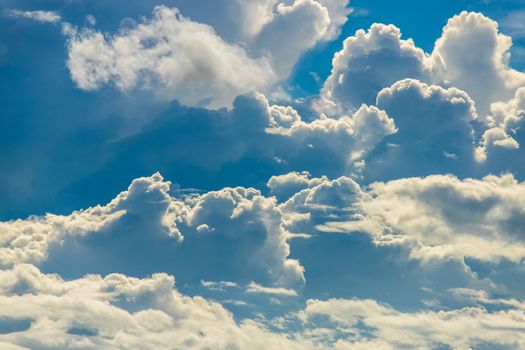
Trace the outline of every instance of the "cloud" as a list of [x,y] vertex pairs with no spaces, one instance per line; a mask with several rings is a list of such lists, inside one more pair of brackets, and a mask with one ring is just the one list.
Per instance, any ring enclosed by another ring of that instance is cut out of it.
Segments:
[[384,137],[397,131],[395,125],[385,112],[375,107],[362,106],[356,113],[336,119],[327,117],[304,118],[290,106],[271,105],[263,94],[246,94],[236,98],[231,109],[210,110],[199,108],[191,108],[174,104],[166,111],[146,124],[140,132],[100,146],[108,160],[99,166],[100,170],[90,176],[86,182],[79,182],[69,188],[70,192],[79,191],[84,199],[93,193],[84,189],[96,186],[97,181],[113,181],[112,187],[125,186],[130,178],[159,171],[169,178],[175,178],[184,187],[198,186],[204,189],[242,185],[246,187],[262,187],[272,175],[287,173],[291,171],[307,171],[318,177],[324,174],[334,177],[348,173],[359,175],[364,164],[361,162]]
[[201,281],[201,285],[206,288],[213,291],[225,291],[226,289],[233,288],[237,288],[239,287],[237,283],[229,281],[203,281],[205,280]]
[[[136,278],[116,273],[105,276],[91,275],[67,281],[56,275],[43,273],[33,265],[22,264],[0,272],[0,314],[3,324],[15,324],[23,320],[28,325],[16,331],[7,331],[0,333],[0,344],[8,344],[12,348],[37,349],[82,347],[106,349],[139,346],[145,349],[174,346],[181,349],[210,348],[224,349],[235,348],[265,349],[270,348],[301,349],[366,349],[368,345],[391,349],[414,348],[428,348],[438,345],[446,345],[456,348],[472,346],[482,343],[519,347],[523,345],[523,310],[516,308],[488,311],[481,306],[446,310],[424,310],[404,312],[372,299],[348,299],[308,300],[303,308],[280,319],[242,319],[238,321],[221,305],[198,296],[192,297],[183,294],[176,289],[174,277],[161,272],[144,278]],[[263,290],[260,286],[253,284],[258,292]],[[278,327],[267,327],[270,322]],[[272,293],[279,290],[267,289]]]
[[377,106],[384,111],[394,120],[399,131],[392,135],[385,137],[381,145],[374,150],[369,157],[365,158],[367,165],[364,173],[371,179],[386,178],[397,178],[407,176],[420,176],[435,173],[451,172],[458,173],[467,172],[474,167],[474,129],[472,124],[477,118],[474,103],[466,93],[455,88],[444,88],[434,85],[428,85],[416,80],[404,79],[382,90],[377,97]]
[[[165,100],[175,99],[189,105],[229,106],[235,96],[255,90],[266,91],[275,83],[286,78],[302,53],[321,41],[333,38],[346,20],[347,0],[297,0],[290,4],[265,0],[261,0],[254,3],[239,2],[233,11],[242,13],[242,20],[234,30],[241,34],[234,40],[226,41],[209,25],[192,21],[181,14],[178,9],[161,6],[154,7],[152,18],[120,29],[117,34],[107,34],[88,28],[79,30],[69,25],[65,26],[65,32],[68,37],[68,66],[73,80],[80,89],[94,91],[111,84],[121,91],[129,91],[135,88],[152,89]],[[305,28],[309,29],[308,33],[303,32]]]
[[90,275],[75,280],[65,281],[57,275],[43,274],[33,265],[19,265],[12,269],[0,271],[1,280],[0,317],[7,320],[30,320],[30,327],[21,331],[0,334],[0,342],[33,349],[70,348],[74,347],[107,349],[140,347],[146,349],[173,347],[180,349],[211,348],[225,349],[230,348],[242,348],[263,349],[268,347],[294,349],[314,348],[311,342],[268,331],[264,326],[252,320],[236,322],[231,313],[218,304],[198,296],[188,297],[175,290],[173,276],[161,273],[140,279],[114,273],[106,276]]
[[510,55],[509,51],[512,45],[511,38],[498,32],[498,23],[478,13],[471,13],[464,12],[450,19],[444,28],[442,36],[437,40],[432,56],[433,64],[440,80],[466,91],[476,103],[476,108],[482,118],[486,118],[491,103],[509,99],[518,87],[525,85],[525,74],[511,68],[508,63]]
[[63,240],[70,238],[103,232],[110,229],[126,216],[135,218],[136,229],[140,230],[146,228],[162,232],[177,239],[182,238],[175,225],[167,221],[166,216],[170,200],[168,194],[170,183],[164,182],[159,173],[147,178],[140,178],[133,181],[127,191],[122,192],[107,205],[93,207],[83,210],[76,211],[69,215],[61,215],[47,214],[43,216],[32,216],[25,220],[19,219],[0,223],[1,242],[0,255],[1,265],[6,266],[24,262],[39,263],[47,258],[48,251],[52,245],[62,244]]
[[470,95],[475,102],[477,111],[483,120],[488,114],[490,103],[509,99],[518,87],[525,84],[525,74],[512,69],[509,65],[511,38],[499,33],[497,23],[478,13],[463,12],[448,21],[431,54],[427,54],[417,47],[411,39],[401,39],[401,31],[393,25],[374,24],[367,32],[360,30],[344,41],[343,49],[334,56],[331,74],[326,81],[321,92],[321,101],[317,104],[320,110],[335,112],[350,108],[356,108],[362,103],[371,104],[378,92],[399,80],[410,78],[447,87],[452,86],[463,90]]
[[212,27],[192,21],[184,17],[175,9],[159,6],[154,9],[152,18],[129,28],[122,28],[118,34],[108,36],[91,29],[77,30],[71,28],[66,31],[68,35],[68,65],[72,78],[79,87],[86,90],[96,90],[109,83],[113,84],[119,89],[125,91],[137,87],[147,88],[159,85],[161,93],[170,99],[175,98],[186,104],[196,104],[213,98],[219,106],[230,100],[239,93],[255,89],[263,89],[276,80],[267,57],[251,58],[242,47],[224,42],[214,31]]
[[289,297],[297,296],[297,292],[295,290],[283,288],[279,288],[265,287],[254,282],[251,282],[247,287],[246,292],[249,293],[266,294],[282,296],[291,296]]
[[220,235],[229,241],[229,244],[237,244],[245,249],[234,254],[245,257],[238,262],[244,264],[241,268],[246,270],[246,266],[252,266],[252,274],[258,271],[269,277],[272,282],[277,285],[293,286],[304,282],[304,270],[299,261],[289,258],[290,248],[287,239],[287,233],[282,224],[282,214],[273,199],[263,197],[259,191],[252,189],[239,188],[226,188],[222,190],[210,192],[193,199],[188,199],[187,205],[191,208],[187,215],[186,220],[189,227],[198,227],[204,224],[208,225],[209,231],[203,235]]
[[397,133],[395,122],[383,111],[373,106],[362,105],[351,117],[343,116],[337,119],[327,117],[324,115],[310,122],[304,122],[292,109],[273,106],[270,113],[274,127],[267,129],[270,133],[289,137],[294,143],[312,148],[320,148],[326,153],[335,154],[340,153],[345,169],[360,168],[360,160],[387,136]]
[[[492,127],[488,129],[484,132],[480,145],[476,150],[476,154],[480,162],[484,162],[490,157],[491,168],[501,169],[501,165],[497,164],[499,154],[503,154],[506,159],[512,157],[514,161],[508,163],[519,163],[519,157],[523,154],[520,148],[520,144],[525,141],[525,137],[523,129],[525,120],[525,86],[516,90],[514,97],[508,101],[496,102],[491,105],[491,114],[488,118],[488,125]],[[507,150],[519,150],[519,152],[504,152],[505,148]]]
[[363,103],[373,104],[377,94],[380,90],[404,78],[411,78],[423,80],[428,80],[430,69],[425,53],[414,45],[413,40],[402,40],[400,30],[393,25],[373,24],[368,31],[358,30],[354,35],[344,40],[343,49],[334,55],[331,74],[325,82],[321,92],[321,97],[336,104],[331,109],[341,110],[356,108]]
[[[374,300],[346,299],[330,299],[325,301],[315,300],[309,300],[305,309],[300,315],[308,323],[318,324],[329,330],[327,334],[339,332],[345,340],[339,340],[337,346],[342,349],[348,348],[352,349],[353,342],[359,343],[369,341],[378,341],[383,343],[385,349],[424,349],[446,346],[456,349],[470,348],[482,344],[494,346],[522,347],[525,343],[525,339],[523,335],[525,315],[522,310],[510,309],[512,310],[490,312],[481,307],[464,308],[455,310],[404,312],[399,311],[387,305],[381,304]],[[328,324],[322,320],[327,319]]]
[[371,234],[377,244],[407,244],[412,250],[412,257],[420,259],[446,258],[452,256],[462,258],[470,258],[495,264],[505,259],[518,265],[525,255],[523,231],[525,217],[522,200],[525,185],[515,180],[512,175],[488,176],[482,179],[469,179],[461,180],[451,175],[434,175],[424,178],[410,178],[371,184],[361,202],[355,205],[363,216],[346,222],[333,222],[322,228],[323,230],[356,231],[362,230]]
[[311,178],[310,173],[306,172],[293,172],[282,175],[273,175],[268,181],[267,185],[270,189],[270,193],[276,196],[279,201],[285,201],[296,193],[303,189],[310,188],[327,180],[327,177],[317,178]]
[[[48,258],[49,249],[53,248],[54,254],[50,266],[55,266],[60,259],[67,261],[74,255],[79,265],[71,263],[61,269],[87,268],[80,265],[85,258],[119,260],[124,259],[133,260],[136,253],[127,250],[140,248],[144,255],[151,248],[153,256],[174,248],[164,242],[163,248],[153,245],[159,236],[172,238],[177,241],[184,241],[179,249],[189,249],[189,255],[200,256],[207,245],[205,241],[227,244],[228,250],[215,252],[216,264],[224,264],[223,268],[238,277],[249,274],[253,280],[257,277],[264,282],[282,286],[300,287],[304,282],[304,270],[297,259],[289,259],[288,233],[282,225],[282,214],[274,199],[262,196],[260,191],[250,188],[227,188],[202,194],[191,195],[186,198],[177,198],[169,196],[170,182],[165,180],[157,173],[149,177],[134,179],[127,191],[122,192],[106,205],[93,207],[64,216],[52,215],[0,223],[2,258],[2,265],[7,266],[25,262],[42,262]],[[90,239],[94,235],[99,236],[99,241],[92,248]],[[115,248],[123,254],[114,253]],[[105,256],[106,248],[111,253]],[[91,262],[92,266],[97,266],[96,262]]]
[[37,11],[24,11],[15,9],[7,11],[8,15],[18,18],[23,18],[32,20],[43,23],[57,23],[61,21],[61,16],[57,13],[53,11],[43,11],[39,10]]

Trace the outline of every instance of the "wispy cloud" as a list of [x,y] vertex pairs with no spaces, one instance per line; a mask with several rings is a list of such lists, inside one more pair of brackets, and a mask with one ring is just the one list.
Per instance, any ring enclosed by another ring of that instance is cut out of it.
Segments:
[[249,293],[270,294],[274,295],[291,296],[297,296],[297,292],[296,291],[291,289],[281,288],[266,287],[258,284],[254,282],[251,282],[247,287],[246,292]]
[[8,10],[7,13],[9,16],[28,19],[44,23],[57,23],[61,21],[61,16],[57,13],[53,11],[43,11],[39,10],[35,11],[24,11],[15,9],[13,10]]

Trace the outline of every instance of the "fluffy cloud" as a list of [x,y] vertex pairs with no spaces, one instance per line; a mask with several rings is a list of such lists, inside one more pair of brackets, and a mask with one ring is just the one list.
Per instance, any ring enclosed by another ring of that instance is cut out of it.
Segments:
[[474,179],[460,180],[452,175],[435,175],[424,178],[411,178],[372,184],[359,204],[354,204],[363,216],[346,222],[332,222],[321,229],[325,230],[348,231],[362,230],[370,233],[378,244],[406,244],[412,247],[412,256],[421,259],[446,258],[452,256],[463,258],[472,258],[482,261],[497,263],[503,259],[519,264],[525,255],[523,223],[525,219],[525,214],[522,209],[525,188],[525,184],[516,181],[511,175],[495,176],[488,176],[480,180]]
[[[225,269],[247,273],[253,278],[259,277],[263,282],[298,287],[304,282],[303,268],[297,260],[289,259],[290,249],[288,242],[288,233],[282,225],[282,214],[274,199],[264,197],[258,190],[247,188],[228,188],[182,199],[169,197],[170,184],[157,173],[150,177],[135,179],[126,191],[121,193],[107,205],[94,207],[65,216],[50,215],[0,223],[2,266],[25,262],[41,262],[46,259],[51,245],[63,244],[66,252],[74,241],[73,247],[89,243],[75,237],[95,234],[137,242],[144,247],[159,234],[184,242],[181,249],[195,249],[194,254],[198,253],[201,245],[206,247],[206,238],[229,246],[224,254],[217,253],[217,263],[226,262]],[[110,250],[116,249],[115,242],[107,242]],[[86,254],[86,248],[78,254]],[[55,247],[59,253],[61,248]],[[119,249],[125,249],[123,244]]]
[[506,102],[496,102],[491,105],[491,114],[488,118],[488,125],[492,127],[485,131],[482,138],[480,146],[476,149],[476,155],[479,161],[483,162],[486,161],[489,154],[493,154],[490,160],[497,163],[497,153],[504,153],[505,157],[513,157],[519,164],[519,157],[523,154],[521,149],[518,154],[501,152],[505,149],[515,150],[520,149],[520,145],[525,139],[523,127],[525,120],[525,88],[519,88],[516,92],[514,97]]
[[194,22],[184,17],[175,9],[159,6],[154,9],[153,18],[128,29],[122,29],[118,34],[110,36],[88,29],[77,31],[71,28],[65,31],[69,34],[68,51],[68,65],[72,78],[81,89],[95,90],[106,84],[111,83],[121,90],[128,90],[138,85],[142,87],[155,86],[160,83],[161,93],[170,98],[177,97],[182,103],[193,104],[212,99],[220,105],[230,100],[241,92],[254,89],[263,89],[276,79],[267,57],[251,58],[242,47],[224,42],[210,26]]
[[424,52],[415,46],[412,40],[402,40],[400,30],[392,25],[374,24],[368,31],[358,30],[355,35],[347,38],[343,44],[343,49],[335,54],[332,64],[332,72],[325,82],[321,92],[321,97],[329,101],[333,101],[336,109],[358,108],[362,103],[373,104],[377,94],[380,90],[404,78],[411,78],[423,80],[427,80],[430,73],[430,69]]
[[2,266],[7,266],[23,262],[41,262],[46,259],[51,245],[61,244],[61,241],[77,236],[83,236],[108,230],[119,222],[124,216],[136,218],[137,229],[146,229],[164,232],[171,236],[181,239],[181,235],[173,224],[168,222],[165,217],[170,201],[168,194],[170,182],[164,182],[158,173],[149,178],[141,178],[134,180],[127,190],[121,193],[107,205],[94,207],[74,212],[68,216],[49,214],[41,217],[35,216],[25,220],[19,219],[0,223],[0,261]]
[[[252,3],[239,2],[235,10],[241,12],[243,20],[235,31],[245,34],[230,42],[223,40],[211,26],[193,21],[184,17],[177,9],[160,6],[155,7],[152,18],[122,29],[117,34],[109,35],[90,29],[77,30],[71,26],[65,26],[65,32],[68,36],[68,65],[72,78],[82,90],[96,90],[107,84],[113,85],[124,92],[134,88],[153,88],[165,99],[176,99],[188,105],[203,104],[213,106],[228,106],[237,94],[255,90],[266,90],[274,83],[287,77],[300,55],[320,41],[333,38],[346,20],[346,0],[331,1],[298,0],[290,4],[273,1],[262,0]],[[308,33],[304,33],[304,22],[309,22]]]
[[[228,188],[218,191],[210,192],[196,198],[190,198],[185,202],[189,209],[188,213],[183,212],[188,226],[197,230],[202,235],[224,235],[227,240],[228,244],[234,244],[245,248],[234,253],[238,257],[228,257],[235,260],[240,264],[244,264],[243,269],[250,265],[252,274],[267,276],[277,285],[296,286],[304,281],[303,268],[297,260],[289,259],[290,249],[287,239],[288,233],[282,225],[282,214],[274,199],[263,197],[259,191],[252,189],[239,188]],[[174,208],[175,215],[180,215],[180,208]]]
[[270,189],[270,193],[276,196],[281,201],[285,201],[296,193],[303,189],[310,188],[328,180],[326,177],[318,178],[312,178],[308,172],[293,172],[282,175],[271,176],[267,184]]
[[511,68],[508,63],[510,55],[509,51],[512,44],[511,38],[498,32],[498,24],[481,14],[464,12],[450,19],[444,28],[442,36],[437,40],[432,56],[433,65],[435,70],[436,79],[466,91],[476,103],[476,108],[482,118],[486,118],[491,103],[509,99],[518,87],[525,85],[525,74]]
[[402,312],[372,300],[364,300],[330,299],[325,301],[309,300],[305,309],[300,315],[304,321],[326,327],[327,334],[340,333],[343,340],[339,340],[333,347],[343,349],[350,349],[357,348],[367,341],[376,341],[382,343],[380,349],[427,349],[445,346],[455,349],[469,349],[478,345],[501,346],[512,348],[517,348],[525,346],[525,337],[523,336],[525,316],[523,310],[512,309],[507,311],[490,312],[481,307],[466,308],[446,311],[435,311]]
[[443,31],[442,35],[436,42],[433,52],[429,55],[416,47],[411,39],[403,40],[399,29],[392,25],[374,24],[367,32],[360,30],[353,36],[345,40],[343,49],[334,56],[332,72],[323,87],[321,94],[322,101],[320,105],[322,110],[338,109],[355,108],[362,103],[371,103],[380,90],[404,78],[418,79],[428,83],[457,87],[467,92],[476,103],[476,108],[483,119],[488,115],[490,103],[509,99],[517,88],[525,84],[525,74],[517,71],[509,67],[509,50],[511,46],[511,38],[499,33],[497,23],[478,13],[463,12],[449,20]]
[[8,15],[19,18],[23,18],[33,20],[38,22],[47,23],[57,23],[61,21],[61,16],[57,13],[53,11],[40,11],[42,10],[34,11],[24,11],[15,9],[13,10],[7,11]]
[[395,123],[384,111],[372,106],[362,105],[351,117],[345,116],[338,119],[329,118],[323,115],[318,119],[305,123],[292,109],[272,106],[270,113],[273,128],[268,129],[268,132],[289,137],[295,143],[313,148],[320,148],[331,154],[340,154],[348,167],[359,168],[361,159],[386,137],[397,132]]
[[91,275],[67,282],[56,275],[45,275],[32,265],[19,265],[11,270],[0,271],[1,281],[0,314],[3,324],[12,325],[22,324],[16,332],[1,331],[0,342],[32,349],[67,348],[95,348],[100,349],[133,348],[154,349],[170,347],[181,349],[196,349],[215,348],[220,349],[243,348],[259,349],[274,348],[298,349],[313,348],[312,342],[294,339],[285,334],[273,333],[251,319],[237,323],[231,314],[219,304],[205,300],[201,297],[189,297],[181,294],[174,287],[174,277],[160,273],[144,279],[133,278],[120,274],[111,274],[107,276]]
[[[11,269],[0,271],[0,317],[3,329],[0,335],[0,344],[16,349],[83,348],[111,349],[140,347],[148,350],[174,346],[181,349],[196,349],[214,348],[221,349],[240,348],[261,349],[274,348],[297,349],[365,349],[370,347],[390,349],[423,348],[446,345],[456,348],[465,348],[483,343],[520,347],[524,345],[523,330],[524,312],[516,307],[503,310],[488,311],[481,306],[441,311],[422,311],[403,312],[371,299],[346,299],[308,300],[303,310],[275,320],[262,320],[245,319],[238,321],[221,305],[198,296],[190,297],[179,292],[174,286],[174,277],[163,273],[140,279],[116,273],[105,276],[90,275],[67,282],[57,275],[45,274],[32,265],[22,264]],[[271,289],[251,284],[253,292],[292,294],[284,289]],[[267,328],[265,322],[271,322],[278,327]]]
[[394,119],[399,130],[396,134],[386,137],[382,143],[382,147],[378,147],[369,158],[365,158],[367,162],[367,168],[365,172],[371,179],[384,178],[397,178],[405,176],[418,176],[446,172],[460,173],[473,167],[475,147],[474,142],[474,130],[471,123],[477,119],[474,103],[466,93],[455,88],[446,89],[435,85],[430,85],[411,79],[406,79],[382,90],[377,97],[377,106],[388,113],[390,117]]

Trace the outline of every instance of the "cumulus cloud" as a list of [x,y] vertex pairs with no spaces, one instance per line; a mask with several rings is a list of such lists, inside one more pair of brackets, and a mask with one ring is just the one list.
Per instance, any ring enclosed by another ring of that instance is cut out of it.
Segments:
[[332,154],[341,154],[344,163],[350,168],[355,167],[358,171],[360,167],[360,160],[387,136],[397,133],[395,122],[383,111],[373,106],[362,105],[351,117],[345,116],[338,119],[330,118],[324,115],[310,122],[304,122],[292,109],[273,106],[270,111],[271,123],[275,126],[267,130],[271,133],[288,137],[295,143],[313,148],[320,148]]
[[[358,30],[355,35],[347,38],[343,43],[343,49],[335,54],[332,64],[332,72],[325,82],[321,92],[321,97],[326,99],[328,110],[336,108],[336,110],[356,108],[363,103],[374,104],[377,92],[401,79],[410,78],[427,80],[430,73],[430,68],[425,54],[421,49],[417,48],[411,39],[402,40],[400,30],[392,25],[374,24],[368,31]],[[330,101],[336,105],[331,106]]]
[[495,311],[491,312],[481,307],[464,308],[455,310],[441,311],[430,311],[402,312],[372,300],[329,299],[325,301],[315,300],[309,300],[305,309],[300,315],[305,322],[323,325],[329,329],[328,334],[335,333],[336,328],[344,340],[339,340],[334,348],[347,349],[353,349],[352,345],[363,346],[363,342],[376,341],[382,344],[379,348],[390,349],[427,349],[445,346],[456,349],[468,349],[482,344],[490,346],[506,346],[510,348],[521,347],[525,345],[525,339],[523,335],[525,315],[522,310]]
[[39,10],[35,11],[24,11],[15,9],[7,11],[7,14],[13,17],[22,18],[28,19],[43,23],[57,23],[61,21],[61,16],[57,13],[53,11],[43,11]]
[[[126,191],[121,193],[107,205],[94,207],[65,216],[50,215],[0,223],[2,260],[2,265],[8,266],[24,262],[41,262],[46,259],[51,245],[63,244],[68,249],[68,240],[72,241],[75,236],[83,236],[95,234],[119,237],[125,240],[137,241],[144,246],[160,234],[181,241],[188,241],[189,248],[196,249],[195,254],[199,251],[199,244],[205,245],[204,239],[224,240],[224,244],[231,245],[224,254],[217,254],[218,263],[226,261],[228,269],[251,274],[252,278],[259,276],[264,281],[278,285],[298,287],[304,283],[304,269],[297,260],[289,258],[290,248],[287,241],[288,233],[282,224],[282,213],[273,198],[266,198],[257,190],[250,188],[228,188],[199,195],[195,194],[182,199],[169,196],[170,182],[165,180],[157,173],[152,176],[135,179]],[[80,238],[76,244],[84,244]],[[109,243],[112,250],[115,243]],[[86,254],[85,249],[78,254]],[[186,249],[184,243],[181,248]]]
[[79,87],[86,90],[95,90],[109,83],[124,91],[137,86],[146,88],[160,84],[160,92],[170,98],[176,98],[187,104],[194,104],[211,99],[216,100],[216,104],[222,105],[240,93],[254,89],[263,89],[276,79],[267,57],[251,58],[240,45],[225,43],[214,31],[212,27],[192,21],[184,17],[175,9],[159,6],[154,9],[152,18],[129,28],[124,28],[114,35],[108,35],[89,29],[78,31],[70,27],[66,32],[68,36],[68,65],[72,78]]
[[173,223],[168,222],[165,216],[170,202],[168,194],[170,182],[164,182],[159,173],[147,178],[141,178],[134,180],[127,190],[121,193],[107,205],[92,207],[84,210],[76,211],[69,215],[61,215],[47,214],[43,216],[34,216],[24,220],[20,219],[4,222],[0,222],[0,257],[1,265],[6,266],[24,262],[41,262],[47,258],[48,251],[52,245],[60,244],[64,240],[74,237],[103,232],[119,222],[126,216],[138,218],[135,222],[137,229],[148,229],[163,232],[178,239],[183,238]]
[[15,323],[19,320],[28,320],[27,325],[17,332],[1,332],[0,342],[26,349],[73,348],[79,347],[105,349],[139,347],[145,349],[173,347],[180,349],[213,348],[221,349],[238,348],[264,349],[269,348],[303,349],[313,348],[312,342],[269,331],[263,325],[251,320],[236,322],[231,314],[219,304],[198,297],[188,297],[175,290],[173,276],[161,273],[140,279],[114,273],[104,277],[93,275],[70,281],[65,281],[57,275],[42,274],[35,266],[22,264],[10,270],[0,271],[1,280],[0,317],[8,323]]
[[517,88],[525,84],[525,74],[509,67],[510,49],[512,45],[511,37],[499,33],[497,23],[478,13],[471,13],[463,12],[450,19],[444,28],[442,36],[436,42],[432,57],[435,73],[441,81],[464,90],[471,96],[476,103],[476,107],[481,117],[486,118],[491,103],[509,99],[514,93]]
[[[488,311],[479,305],[445,311],[426,310],[403,312],[373,300],[309,300],[305,309],[298,313],[298,325],[289,314],[284,318],[278,332],[268,330],[261,322],[248,319],[237,322],[222,306],[199,297],[186,297],[173,288],[174,279],[166,273],[140,279],[114,273],[104,277],[93,275],[67,281],[56,275],[44,275],[36,267],[15,261],[13,268],[0,270],[0,317],[18,331],[1,333],[0,341],[29,348],[70,347],[131,347],[138,344],[145,348],[176,344],[181,348],[238,346],[257,348],[259,339],[264,339],[265,345],[289,348],[325,348],[356,349],[379,345],[392,348],[427,347],[446,344],[452,347],[469,346],[480,342],[521,346],[518,329],[523,313],[519,299],[493,299],[484,291],[485,286],[461,261],[466,257],[495,263],[505,258],[517,264],[525,255],[522,233],[524,186],[509,175],[478,180],[460,180],[452,176],[436,176],[406,179],[373,184],[363,189],[352,179],[342,177],[337,179],[313,178],[306,173],[293,173],[273,178],[269,183],[287,199],[291,186],[299,190],[284,202],[262,196],[259,190],[238,187],[179,197],[171,196],[170,185],[158,173],[148,178],[139,178],[107,205],[88,209],[78,213],[119,213],[104,229],[111,236],[113,230],[126,228],[121,222],[128,220],[142,231],[161,230],[163,234],[183,238],[181,248],[186,242],[202,244],[213,237],[225,240],[234,248],[226,252],[244,251],[233,261],[249,272],[250,277],[266,274],[268,278],[246,284],[246,293],[299,298],[298,290],[289,288],[303,282],[303,267],[290,257],[290,247],[286,239],[294,232],[367,232],[377,245],[403,245],[411,249],[410,257],[426,261],[421,267],[427,277],[433,274],[457,274],[466,281],[460,287],[479,288],[476,303],[497,306],[499,311]],[[211,290],[241,289],[239,283],[231,281],[201,281],[202,286]],[[93,218],[76,214],[84,220],[82,225],[87,231]],[[102,230],[95,221],[92,231],[79,234],[88,235]],[[466,289],[449,291],[464,298]],[[410,333],[392,331],[399,324]],[[41,237],[29,236],[28,241],[39,241]],[[73,215],[61,219],[71,221]],[[483,331],[491,324],[490,332]],[[60,237],[67,240],[67,232]]]
[[[477,159],[482,162],[486,161],[488,156],[492,153],[491,161],[497,161],[497,154],[502,153],[502,149],[516,150],[520,148],[520,144],[525,140],[524,130],[523,130],[525,119],[525,87],[517,89],[513,98],[508,101],[495,102],[491,106],[491,113],[488,119],[488,125],[492,127],[488,129],[484,132],[480,145],[476,150]],[[519,157],[522,153],[516,155],[507,153],[504,156],[516,158],[516,162],[519,163]]]
[[175,104],[167,111],[144,126],[143,131],[111,143],[104,148],[109,160],[104,166],[101,177],[92,176],[99,181],[104,181],[104,174],[114,173],[118,176],[122,173],[119,169],[132,169],[138,174],[146,174],[158,171],[184,185],[194,183],[196,170],[202,187],[215,188],[222,186],[263,186],[272,175],[287,173],[291,171],[308,171],[317,177],[325,174],[334,177],[349,173],[359,176],[364,166],[362,161],[383,138],[397,131],[395,124],[387,114],[377,108],[364,105],[355,113],[337,119],[323,116],[312,119],[303,118],[293,107],[270,104],[263,94],[246,94],[236,98],[231,109],[210,110],[186,107]]
[[407,79],[398,82],[382,90],[377,97],[377,106],[386,112],[395,121],[399,131],[392,135],[385,138],[381,147],[377,148],[369,158],[365,158],[367,162],[366,174],[372,179],[383,178],[397,178],[405,176],[420,176],[435,173],[451,172],[458,173],[473,168],[475,147],[474,142],[474,130],[472,124],[478,117],[472,100],[466,93],[455,88],[446,89],[435,85],[428,85],[417,80]]
[[[212,26],[192,21],[181,14],[177,9],[164,6],[155,7],[152,18],[128,27],[123,27],[117,34],[107,34],[88,28],[79,30],[69,25],[64,27],[68,38],[68,65],[73,81],[83,90],[96,90],[108,84],[116,86],[119,90],[128,91],[134,88],[154,88],[159,95],[167,99],[176,99],[188,105],[204,104],[212,106],[228,106],[237,94],[258,90],[265,91],[274,83],[287,77],[300,55],[320,41],[333,38],[346,19],[348,0],[329,1],[297,0],[291,3],[263,0],[251,3],[238,2],[234,12],[240,12],[242,20],[236,31],[240,34],[237,40],[226,41],[218,35]],[[306,27],[310,32],[304,33]]]
[[[91,275],[67,281],[57,275],[41,273],[34,265],[20,264],[11,269],[0,271],[0,316],[3,326],[13,326],[14,331],[4,329],[0,335],[0,343],[14,349],[87,348],[100,348],[104,349],[141,347],[147,350],[174,346],[181,349],[210,348],[224,349],[235,348],[265,349],[270,348],[299,349],[362,349],[379,346],[390,349],[423,348],[446,345],[456,348],[468,347],[481,343],[519,347],[524,345],[523,331],[524,313],[518,308],[488,311],[481,306],[439,311],[426,310],[403,312],[371,299],[350,299],[307,300],[305,308],[282,319],[270,320],[236,319],[221,305],[198,296],[189,297],[176,290],[174,277],[160,272],[144,278],[136,278],[116,273],[105,276]],[[257,292],[294,296],[288,290],[266,288],[253,284],[249,286]],[[269,328],[266,324],[271,322],[281,326]]]
[[451,175],[435,175],[424,178],[410,178],[371,184],[370,188],[357,206],[362,216],[346,222],[333,222],[322,228],[324,230],[369,232],[378,244],[406,244],[412,248],[412,257],[420,259],[446,258],[453,256],[461,258],[471,258],[488,262],[497,263],[503,259],[519,263],[525,255],[523,224],[525,217],[523,210],[523,193],[525,185],[515,180],[512,175],[488,176],[482,179],[469,179],[461,180]]
[[509,65],[511,38],[499,33],[497,23],[478,13],[463,12],[448,21],[431,54],[427,54],[417,47],[411,39],[401,39],[401,31],[393,25],[374,24],[367,32],[360,30],[344,41],[343,49],[334,56],[331,74],[326,81],[321,92],[320,109],[328,111],[357,107],[362,103],[371,103],[379,91],[401,79],[412,78],[439,85],[456,87],[468,93],[476,103],[476,109],[483,120],[488,114],[490,103],[509,99],[518,87],[525,85],[525,74],[512,69]]
[[276,196],[280,201],[284,201],[292,196],[301,190],[315,186],[327,180],[327,177],[317,178],[311,178],[310,173],[306,172],[293,172],[282,175],[273,175],[268,181],[267,185],[270,189],[270,193]]

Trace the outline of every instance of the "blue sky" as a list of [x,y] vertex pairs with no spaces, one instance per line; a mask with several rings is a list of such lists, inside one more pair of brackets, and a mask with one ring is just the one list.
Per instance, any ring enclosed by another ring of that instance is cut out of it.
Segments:
[[0,1],[0,348],[10,349],[514,349],[525,348],[525,202],[525,133],[525,2],[518,0],[452,1],[270,0],[62,1]]

